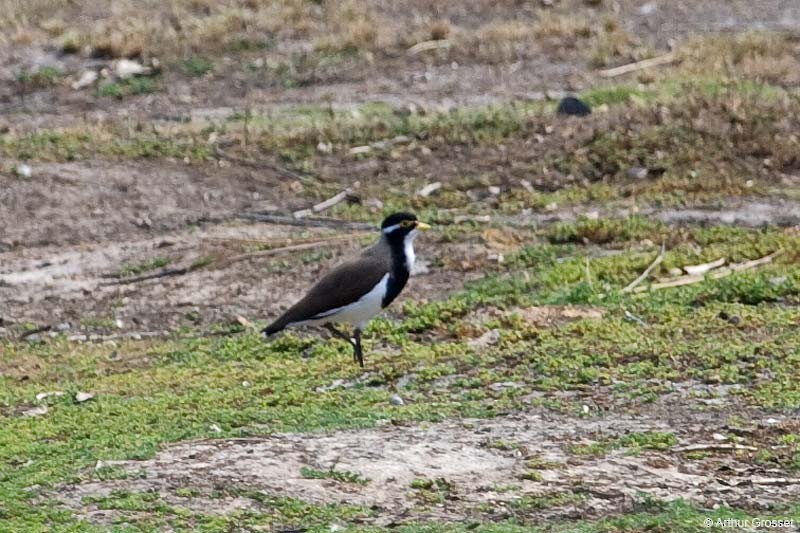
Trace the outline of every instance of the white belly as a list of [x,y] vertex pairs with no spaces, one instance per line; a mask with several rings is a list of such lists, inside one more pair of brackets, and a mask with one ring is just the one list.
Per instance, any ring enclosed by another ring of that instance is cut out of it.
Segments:
[[382,309],[382,301],[387,289],[389,274],[387,273],[378,283],[375,287],[357,301],[351,304],[338,308],[329,311],[322,317],[301,322],[300,324],[315,325],[319,325],[332,322],[346,323],[352,325],[359,329],[364,329],[367,322],[379,314]]

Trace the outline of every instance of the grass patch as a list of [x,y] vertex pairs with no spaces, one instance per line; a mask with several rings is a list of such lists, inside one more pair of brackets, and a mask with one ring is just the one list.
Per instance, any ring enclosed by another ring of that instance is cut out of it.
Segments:
[[155,270],[163,268],[169,265],[170,261],[167,257],[157,257],[142,262],[126,264],[121,267],[115,275],[115,277],[125,278],[126,277],[130,277]]
[[369,480],[361,476],[360,474],[348,471],[336,470],[334,465],[328,470],[320,470],[308,467],[303,467],[300,473],[303,478],[310,479],[330,479],[346,483],[351,483],[361,485],[365,485],[369,483]]
[[97,90],[98,96],[121,99],[127,96],[147,94],[155,92],[159,90],[158,83],[153,79],[149,77],[143,77],[135,76],[123,81],[102,83]]
[[186,60],[183,64],[184,71],[191,76],[196,77],[201,77],[208,73],[213,71],[214,65],[208,58],[201,56],[193,56]]

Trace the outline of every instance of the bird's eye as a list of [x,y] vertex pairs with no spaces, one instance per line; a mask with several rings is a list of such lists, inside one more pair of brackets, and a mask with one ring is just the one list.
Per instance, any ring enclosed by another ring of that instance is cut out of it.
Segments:
[[401,221],[400,226],[403,228],[407,228],[411,226],[412,225],[411,221],[405,220],[403,221]]

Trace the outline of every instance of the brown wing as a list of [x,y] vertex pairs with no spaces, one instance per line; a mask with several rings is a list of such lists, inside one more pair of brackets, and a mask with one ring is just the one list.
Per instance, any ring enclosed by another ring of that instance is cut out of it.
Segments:
[[311,319],[334,309],[353,303],[374,288],[377,283],[389,272],[389,264],[376,255],[363,255],[357,260],[341,264],[328,273],[312,287],[305,296],[290,308],[272,324],[264,330],[268,335],[281,330],[289,324]]

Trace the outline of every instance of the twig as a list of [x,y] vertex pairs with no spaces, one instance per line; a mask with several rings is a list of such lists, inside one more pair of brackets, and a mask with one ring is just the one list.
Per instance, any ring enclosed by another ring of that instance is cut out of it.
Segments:
[[438,40],[431,40],[418,43],[409,48],[406,53],[411,56],[413,56],[426,51],[449,48],[451,47],[451,41],[444,39]]
[[652,263],[648,266],[644,272],[621,291],[623,293],[629,293],[633,291],[637,286],[645,280],[658,265],[660,265],[664,258],[665,254],[665,245],[662,241],[662,245],[658,255]]
[[354,238],[352,235],[343,235],[327,239],[285,246],[240,254],[226,259],[222,265],[226,265],[246,259],[276,255],[280,253],[294,251],[299,251],[332,245],[341,240],[350,240]]
[[149,280],[167,277],[172,277],[186,274],[203,266],[205,266],[201,264],[197,265],[191,265],[187,267],[175,268],[166,268],[154,273],[148,274],[127,278],[118,279],[113,281],[106,282],[101,284],[102,286],[131,284]]
[[19,340],[23,340],[33,335],[51,330],[53,326],[49,325],[43,325],[45,326],[40,326],[34,329],[26,331],[19,336]]
[[422,197],[427,197],[442,187],[442,183],[438,181],[427,184],[421,188],[416,194]]
[[302,181],[307,181],[311,179],[309,176],[305,176],[293,171],[267,162],[250,160],[227,155],[225,152],[218,147],[215,147],[215,154],[217,157],[242,166],[259,169],[269,169],[276,173],[285,177],[296,179]]
[[759,451],[756,447],[737,444],[729,444],[722,443],[718,444],[702,444],[690,445],[674,448],[671,451],[678,452],[710,451],[727,451],[734,450]]
[[614,77],[644,69],[667,64],[674,62],[676,59],[676,55],[671,52],[660,56],[654,57],[628,64],[600,71],[599,73],[601,77],[608,78]]
[[341,229],[374,230],[375,226],[367,223],[353,222],[337,219],[314,217],[306,217],[298,219],[291,216],[266,214],[264,213],[249,213],[248,212],[235,214],[237,218],[257,221],[267,223],[297,226],[308,227],[324,227]]
[[330,198],[313,206],[309,209],[305,209],[296,211],[292,214],[296,218],[303,218],[314,213],[320,213],[340,203],[353,195],[353,191],[359,187],[359,182],[355,182],[352,187],[347,188]]
[[688,265],[683,267],[683,269],[687,274],[692,275],[701,275],[714,269],[724,265],[727,259],[723,257],[711,262],[695,265]]
[[650,290],[656,290],[681,286],[702,282],[706,279],[719,279],[727,276],[732,273],[756,268],[769,263],[778,255],[783,251],[779,250],[769,255],[761,258],[732,265],[712,271],[705,275],[700,274],[683,276],[667,281],[656,283],[646,287],[638,287],[634,289],[633,293],[638,293]]

